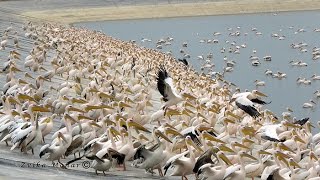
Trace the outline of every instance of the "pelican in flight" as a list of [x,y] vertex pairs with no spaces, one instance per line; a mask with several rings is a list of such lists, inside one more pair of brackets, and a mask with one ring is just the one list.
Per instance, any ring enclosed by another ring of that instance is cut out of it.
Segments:
[[282,123],[278,124],[268,124],[263,126],[259,129],[257,130],[259,131],[255,132],[261,136],[261,138],[272,141],[276,142],[280,142],[281,141],[278,135],[277,131],[280,131],[281,127],[282,129],[283,127]]
[[247,113],[252,117],[256,118],[256,117],[260,116],[260,114],[256,108],[255,103],[265,105],[263,104],[268,104],[272,102],[268,102],[268,103],[264,101],[259,99],[258,96],[268,97],[266,95],[256,90],[251,91],[253,92],[246,92],[234,94],[230,102],[231,103],[235,101],[235,103],[237,106],[238,107]]
[[169,107],[173,105],[175,105],[187,98],[192,99],[196,99],[196,98],[189,94],[185,92],[183,92],[179,94],[177,93],[176,89],[173,84],[173,80],[169,75],[165,68],[162,66],[161,66],[157,76],[157,87],[160,93],[163,97],[164,102],[165,100],[165,105],[161,108],[166,110]]

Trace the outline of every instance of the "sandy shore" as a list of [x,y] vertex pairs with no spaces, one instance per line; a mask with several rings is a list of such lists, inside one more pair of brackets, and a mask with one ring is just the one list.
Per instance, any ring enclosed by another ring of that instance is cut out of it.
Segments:
[[248,0],[210,2],[202,3],[193,3],[171,4],[152,5],[122,6],[91,8],[57,9],[38,11],[28,11],[23,13],[23,15],[33,17],[40,18],[44,20],[60,22],[70,24],[70,23],[90,21],[115,20],[131,19],[152,18],[175,17],[195,16],[212,15],[238,14],[245,13],[272,12],[308,10],[315,10],[320,9],[320,0],[285,0],[281,1],[277,0],[254,1]]

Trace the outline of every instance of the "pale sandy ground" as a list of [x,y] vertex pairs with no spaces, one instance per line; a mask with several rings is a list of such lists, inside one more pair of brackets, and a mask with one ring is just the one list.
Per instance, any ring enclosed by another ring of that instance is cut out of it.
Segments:
[[257,0],[231,0],[229,1],[218,1],[214,2],[192,3],[169,4],[147,5],[128,5],[108,7],[71,8],[63,9],[54,9],[39,11],[28,11],[23,13],[23,15],[40,18],[42,19],[67,23],[90,21],[115,20],[126,19],[154,18],[173,17],[198,16],[209,15],[239,14],[244,13],[271,12],[306,10],[313,10],[320,9],[320,0],[263,0],[265,1]]

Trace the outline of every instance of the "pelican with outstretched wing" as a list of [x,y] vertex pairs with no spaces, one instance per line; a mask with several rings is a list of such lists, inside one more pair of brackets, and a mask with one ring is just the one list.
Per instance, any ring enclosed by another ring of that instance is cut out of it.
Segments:
[[230,102],[236,101],[235,102],[236,106],[238,107],[247,113],[252,117],[256,118],[256,117],[260,116],[260,114],[258,110],[256,108],[255,104],[260,104],[262,105],[272,103],[270,102],[266,102],[258,98],[258,96],[262,96],[267,97],[266,95],[256,90],[251,91],[253,92],[246,92],[234,94]]
[[158,72],[157,77],[157,86],[158,90],[163,97],[164,102],[165,100],[165,104],[162,108],[162,109],[166,109],[166,108],[179,103],[180,102],[181,102],[187,98],[191,100],[193,99],[197,99],[195,97],[185,92],[180,92],[182,93],[178,94],[176,89],[173,83],[173,80],[169,75],[167,71],[164,67],[165,66],[161,66]]

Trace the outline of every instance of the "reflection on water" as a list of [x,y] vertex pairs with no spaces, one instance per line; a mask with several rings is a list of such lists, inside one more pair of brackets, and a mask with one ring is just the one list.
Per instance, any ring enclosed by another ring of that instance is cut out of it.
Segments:
[[[212,61],[215,65],[213,71],[221,72],[225,66],[224,57],[228,59],[236,62],[233,72],[226,72],[225,78],[240,87],[242,91],[246,89],[255,89],[255,80],[265,81],[266,86],[258,87],[261,91],[269,95],[269,100],[273,102],[265,107],[269,109],[280,116],[282,112],[286,111],[286,107],[290,107],[294,111],[292,115],[299,119],[307,116],[311,118],[313,122],[318,121],[319,108],[316,104],[313,109],[303,109],[301,105],[313,98],[318,105],[314,92],[319,89],[320,81],[311,81],[311,85],[297,84],[296,79],[300,77],[309,79],[315,73],[320,75],[319,60],[312,60],[312,48],[319,47],[320,33],[313,30],[319,28],[320,24],[316,21],[320,16],[320,11],[308,11],[306,12],[293,12],[274,14],[270,13],[260,14],[234,15],[176,18],[132,20],[110,21],[75,24],[75,26],[98,30],[117,38],[124,40],[136,40],[137,44],[150,48],[156,48],[156,42],[162,38],[172,37],[171,45],[162,45],[161,51],[166,52],[171,51],[176,58],[182,58],[183,54],[179,51],[182,49],[191,56],[189,60],[195,69],[200,70],[201,64],[197,57],[201,55],[205,57],[210,53],[214,55]],[[280,80],[264,75],[266,69],[270,69],[274,72],[280,71],[287,74],[287,78]],[[252,67],[250,57],[253,53],[253,50],[257,50],[255,56],[259,56],[261,65]],[[301,60],[309,65],[305,67],[296,67],[289,64],[291,60],[296,61]],[[305,50],[294,49],[289,45],[299,43],[306,43]],[[229,47],[234,48],[243,45],[247,48],[240,47],[240,53],[238,54],[228,52]],[[263,57],[270,54],[272,61],[264,61]],[[206,43],[208,39],[214,40],[218,40],[218,43]],[[241,34],[238,36],[230,36],[229,33],[234,33],[237,31]],[[144,38],[151,39],[153,42],[144,41],[140,41]],[[213,32],[220,32],[221,35],[214,36]],[[187,42],[187,47],[182,47],[183,42]],[[225,53],[220,52],[222,48],[226,49]],[[200,43],[201,39],[206,42]]]

